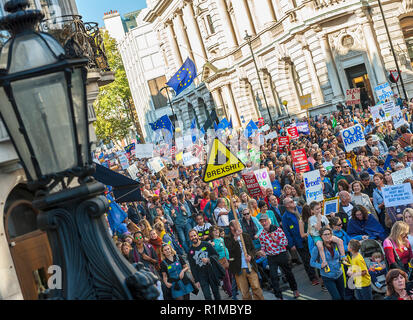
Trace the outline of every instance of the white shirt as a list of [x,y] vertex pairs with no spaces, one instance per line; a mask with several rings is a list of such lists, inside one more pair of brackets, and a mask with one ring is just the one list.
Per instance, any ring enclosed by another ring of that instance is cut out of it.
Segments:
[[410,244],[413,251],[413,236],[409,234],[408,236],[408,240],[410,243]]
[[335,165],[331,162],[333,161],[326,161],[322,164],[324,168],[328,171],[330,171],[334,166]]
[[[310,234],[310,235],[314,237],[319,236],[319,231],[315,229],[315,227],[317,223],[317,216],[314,215],[310,217],[308,221],[308,231]],[[324,223],[325,227],[329,225],[329,221],[327,217],[323,215],[321,217],[321,222]]]
[[345,211],[349,218],[351,217],[351,210],[353,209],[353,205],[351,204],[350,204],[346,207],[343,206],[344,211]]
[[245,254],[243,250],[242,242],[241,241],[240,236],[237,237],[239,238],[235,239],[238,241],[241,251],[241,268],[243,268],[248,269],[248,265],[245,258]]
[[227,209],[225,208],[221,208],[217,207],[214,211],[214,214],[217,221],[218,226],[225,227],[229,226],[229,219],[228,214],[226,215],[222,215],[218,217],[219,214],[224,211],[227,212]]

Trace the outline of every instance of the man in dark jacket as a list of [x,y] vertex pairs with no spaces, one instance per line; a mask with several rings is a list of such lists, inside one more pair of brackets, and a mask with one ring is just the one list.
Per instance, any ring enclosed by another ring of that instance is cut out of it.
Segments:
[[343,224],[342,228],[345,232],[347,229],[347,225],[349,220],[351,216],[351,212],[355,205],[355,203],[351,201],[351,195],[346,191],[340,191],[339,194],[340,201],[338,213],[335,215],[341,218]]
[[[239,224],[236,220],[232,220],[229,225],[230,229],[230,233],[225,237],[224,241],[229,253],[229,271],[234,275],[238,288],[241,292],[243,300],[253,300],[250,291],[251,287],[254,299],[255,300],[264,300],[263,293],[259,282],[257,265],[255,261],[255,248],[250,236],[246,233],[243,233]],[[240,236],[242,235],[247,253],[246,256],[242,246]],[[250,271],[248,268],[248,263],[250,266]]]

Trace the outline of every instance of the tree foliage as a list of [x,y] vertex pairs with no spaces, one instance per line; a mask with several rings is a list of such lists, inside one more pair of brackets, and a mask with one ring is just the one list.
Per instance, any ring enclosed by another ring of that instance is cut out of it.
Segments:
[[111,141],[115,142],[124,139],[128,134],[133,123],[130,114],[130,103],[132,99],[128,81],[126,75],[121,56],[116,46],[116,41],[110,37],[107,31],[102,35],[109,65],[111,69],[115,74],[115,80],[110,84],[103,86],[99,89],[99,94],[95,102],[95,109],[97,120],[94,124],[97,138],[106,143]]

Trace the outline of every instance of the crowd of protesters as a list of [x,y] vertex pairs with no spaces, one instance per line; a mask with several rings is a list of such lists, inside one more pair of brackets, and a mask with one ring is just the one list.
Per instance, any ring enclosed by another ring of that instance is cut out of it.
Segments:
[[[391,212],[384,206],[382,189],[393,184],[391,173],[413,165],[413,105],[403,102],[402,109],[407,124],[395,130],[392,121],[375,124],[368,109],[354,109],[339,104],[337,113],[303,119],[309,123],[310,134],[300,134],[299,139],[291,140],[289,147],[280,148],[277,138],[259,142],[242,134],[237,136],[237,146],[259,144],[260,163],[245,162],[247,168],[267,169],[272,185],[267,188],[262,187],[262,196],[254,198],[250,196],[240,173],[209,183],[202,182],[202,174],[205,167],[206,153],[200,163],[189,166],[174,162],[165,165],[167,171],[178,170],[178,177],[170,179],[162,172],[154,174],[148,167],[146,160],[131,156],[129,160],[137,165],[138,175],[132,178],[140,181],[143,201],[120,204],[129,216],[124,222],[124,231],[113,230],[113,238],[125,258],[132,263],[142,263],[157,276],[160,299],[186,299],[202,290],[205,299],[264,299],[263,289],[271,289],[276,299],[284,299],[279,279],[284,279],[296,298],[300,297],[300,283],[297,279],[293,264],[303,264],[309,282],[330,294],[332,300],[371,300],[375,292],[384,288],[385,299],[412,300],[413,294],[410,290],[413,231],[413,204]],[[319,170],[322,182],[324,198],[340,197],[338,211],[327,216],[323,214],[322,202],[307,203],[302,173],[296,173],[290,151],[304,148],[306,153],[310,170]],[[355,124],[362,124],[367,144],[346,153],[339,131]],[[264,134],[276,131],[279,136],[286,136],[286,126],[295,124],[296,119],[279,121]],[[368,256],[362,252],[368,240],[374,240],[378,248]],[[225,133],[220,139],[229,145],[233,143],[235,133]],[[407,179],[408,183],[413,187],[413,180]],[[127,176],[127,171],[118,170]]]

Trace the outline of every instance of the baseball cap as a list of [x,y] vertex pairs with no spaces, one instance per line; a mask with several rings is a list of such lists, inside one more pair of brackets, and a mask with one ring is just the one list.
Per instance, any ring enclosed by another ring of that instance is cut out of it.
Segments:
[[374,142],[378,142],[379,140],[378,136],[377,135],[373,135],[371,136],[373,141]]
[[262,214],[259,219],[260,221],[263,220],[268,220],[269,218],[267,214]]
[[396,151],[397,150],[396,147],[392,146],[391,146],[387,149],[390,151]]
[[397,157],[397,158],[401,158],[405,156],[405,153],[404,152],[400,152]]

